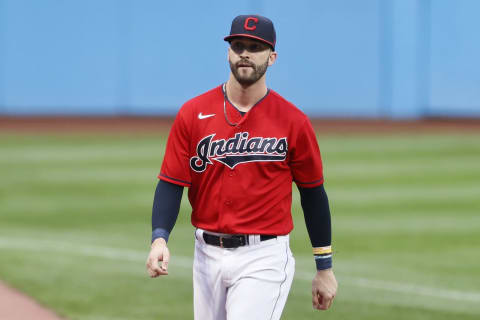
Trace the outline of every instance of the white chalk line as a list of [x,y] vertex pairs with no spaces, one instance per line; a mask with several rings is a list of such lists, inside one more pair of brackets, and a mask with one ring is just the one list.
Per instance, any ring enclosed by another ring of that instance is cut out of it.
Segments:
[[[0,249],[16,249],[32,251],[37,251],[41,250],[59,252],[70,254],[117,260],[129,261],[139,263],[144,263],[148,254],[148,248],[142,251],[101,246],[79,245],[71,243],[32,239],[18,238],[8,238],[0,237]],[[392,292],[433,298],[453,300],[476,303],[480,302],[480,292],[454,290],[430,287],[419,285],[412,283],[403,283],[365,278],[342,276],[338,278],[341,285],[345,285]],[[176,267],[192,269],[192,258],[184,256],[174,255],[171,260],[170,265]],[[302,271],[297,269],[295,273],[295,278],[306,281],[311,281],[314,273]]]
[[[461,301],[476,302],[480,302],[480,292],[470,292],[437,288],[422,286],[411,283],[402,283],[364,278],[358,278],[346,276],[342,276],[339,280],[342,284],[347,284],[352,286],[389,291],[398,293],[409,294],[420,296],[424,296],[436,298],[441,298]],[[303,280],[312,280],[312,273],[296,272],[296,277]]]

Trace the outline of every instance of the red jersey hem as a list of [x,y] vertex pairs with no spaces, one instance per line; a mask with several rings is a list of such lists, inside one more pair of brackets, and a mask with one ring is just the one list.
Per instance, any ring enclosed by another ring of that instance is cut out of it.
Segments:
[[304,188],[313,188],[322,185],[324,183],[324,179],[322,177],[322,179],[310,182],[305,182],[295,181],[296,185]]
[[208,231],[218,233],[233,234],[239,234],[244,235],[242,234],[257,235],[273,235],[280,236],[287,235],[293,230],[293,226],[287,230],[279,231],[272,230],[250,229],[249,230],[243,229],[238,229],[234,231],[228,230],[219,229],[215,229],[206,225],[199,224],[195,224],[192,226]]
[[167,182],[171,183],[185,187],[190,187],[191,185],[191,183],[186,181],[181,180],[169,177],[160,173],[157,177],[161,180],[167,181]]

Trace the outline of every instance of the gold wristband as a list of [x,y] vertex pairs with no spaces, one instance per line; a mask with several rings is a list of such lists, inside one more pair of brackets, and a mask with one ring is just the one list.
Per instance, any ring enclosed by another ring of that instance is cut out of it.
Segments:
[[314,255],[325,254],[331,254],[332,252],[332,248],[331,246],[328,246],[324,247],[314,247],[313,249],[313,253]]

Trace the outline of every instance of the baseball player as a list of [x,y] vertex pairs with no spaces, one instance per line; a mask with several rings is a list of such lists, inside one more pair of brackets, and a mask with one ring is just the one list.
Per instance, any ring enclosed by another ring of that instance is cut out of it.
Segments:
[[277,56],[275,51],[276,35],[273,23],[267,18],[257,15],[240,15],[233,20],[230,33],[224,40],[229,42],[228,56],[231,72],[228,80],[223,84],[185,103],[178,113],[171,129],[155,195],[152,213],[152,240],[151,249],[146,265],[151,278],[167,274],[170,255],[167,244],[170,233],[176,221],[184,187],[189,187],[188,195],[192,208],[191,221],[195,229],[195,250],[193,268],[195,320],[280,319],[293,279],[295,263],[289,245],[289,234],[293,227],[291,212],[292,182],[296,183],[299,190],[306,224],[312,246],[317,271],[312,282],[312,302],[315,309],[328,310],[336,294],[337,284],[332,268],[331,227],[329,205],[325,191],[321,156],[314,131],[306,115],[267,86],[265,76],[268,67],[275,63]]

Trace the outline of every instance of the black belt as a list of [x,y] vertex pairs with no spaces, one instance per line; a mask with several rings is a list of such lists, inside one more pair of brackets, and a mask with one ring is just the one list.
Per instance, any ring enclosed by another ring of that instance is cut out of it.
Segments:
[[[237,248],[241,246],[244,246],[248,244],[248,235],[237,235],[219,236],[203,232],[203,238],[207,244],[217,246],[223,248]],[[260,235],[260,241],[264,241],[272,239],[277,238],[277,236],[273,235]]]

